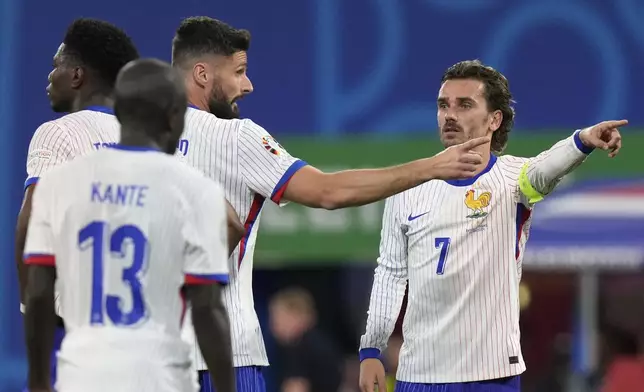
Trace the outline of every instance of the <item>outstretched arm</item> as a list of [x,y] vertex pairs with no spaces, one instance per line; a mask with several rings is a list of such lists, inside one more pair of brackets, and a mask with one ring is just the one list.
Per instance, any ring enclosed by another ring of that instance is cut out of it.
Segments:
[[433,179],[462,179],[472,177],[481,168],[482,156],[471,150],[490,141],[489,137],[476,138],[457,146],[453,146],[430,158],[421,159],[402,165],[380,169],[350,170],[333,173],[325,173],[292,156],[270,135],[261,127],[249,120],[245,120],[241,123],[238,136],[239,171],[247,186],[256,193],[281,205],[285,201],[291,201],[314,208],[334,209],[367,204],[378,201]]
[[306,206],[331,210],[341,208],[363,205],[382,200],[433,179],[460,179],[472,177],[480,167],[482,159],[479,154],[471,151],[476,147],[489,142],[489,138],[477,138],[460,145],[451,147],[432,157],[418,160],[408,163],[392,167],[376,169],[347,170],[334,173],[324,173],[314,167],[308,166],[303,168],[293,175],[284,192],[284,198]]
[[617,127],[628,125],[626,120],[619,121],[607,121],[585,129],[576,131],[572,136],[560,141],[550,148],[524,164],[519,176],[519,187],[526,204],[533,204],[540,201],[551,192],[563,177],[581,164],[595,148],[600,148],[609,152],[610,157],[616,156],[621,148],[621,136]]

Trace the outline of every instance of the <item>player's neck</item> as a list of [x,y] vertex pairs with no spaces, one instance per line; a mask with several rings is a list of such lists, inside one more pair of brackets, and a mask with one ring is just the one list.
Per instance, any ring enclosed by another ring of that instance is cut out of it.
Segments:
[[489,146],[484,145],[475,149],[475,151],[479,153],[481,155],[482,161],[482,162],[477,169],[476,175],[477,174],[478,174],[487,168],[491,158],[491,152]]
[[92,106],[100,106],[105,107],[112,108],[114,102],[112,98],[103,94],[96,93],[84,95],[81,93],[75,101],[73,107],[74,112],[79,111]]
[[188,90],[188,106],[196,107],[197,108],[204,111],[209,111],[209,106],[208,108],[207,99],[202,95],[204,94],[198,94],[192,93]]
[[152,139],[141,129],[132,130],[130,126],[122,125],[121,130],[121,138],[119,144],[126,146],[137,147],[147,147],[155,149],[161,149],[158,142]]

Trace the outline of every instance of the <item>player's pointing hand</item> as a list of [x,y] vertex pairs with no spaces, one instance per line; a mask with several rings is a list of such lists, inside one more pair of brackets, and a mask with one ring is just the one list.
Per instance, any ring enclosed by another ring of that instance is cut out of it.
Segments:
[[483,162],[483,156],[473,149],[485,144],[490,143],[490,137],[486,136],[473,139],[461,144],[449,147],[440,153],[431,158],[433,165],[432,169],[435,171],[435,178],[446,180],[471,178],[480,170]]
[[613,158],[618,154],[622,144],[621,141],[621,135],[618,128],[628,124],[628,120],[619,120],[617,121],[605,121],[590,127],[584,129],[578,134],[581,141],[585,146],[593,148],[599,148],[609,152],[609,157]]

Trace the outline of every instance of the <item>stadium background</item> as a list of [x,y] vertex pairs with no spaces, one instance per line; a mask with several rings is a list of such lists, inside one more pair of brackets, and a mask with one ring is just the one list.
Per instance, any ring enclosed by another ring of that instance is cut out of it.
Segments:
[[[0,127],[4,141],[0,162],[0,238],[2,305],[0,316],[0,392],[17,391],[26,370],[13,260],[13,230],[22,195],[26,151],[30,137],[39,124],[53,118],[44,91],[53,56],[68,23],[78,16],[98,17],[119,24],[134,38],[142,54],[169,60],[172,34],[182,17],[204,14],[252,31],[249,73],[256,91],[241,102],[242,114],[265,126],[292,153],[324,169],[374,166],[401,162],[439,152],[435,121],[435,99],[442,71],[457,60],[479,58],[506,73],[516,98],[518,118],[508,153],[532,156],[579,127],[604,119],[628,118],[633,126],[624,131],[624,151],[614,162],[597,155],[562,184],[562,197],[548,208],[548,218],[536,224],[523,280],[531,295],[522,320],[524,352],[529,369],[524,378],[524,390],[592,391],[617,355],[641,353],[644,307],[641,239],[644,232],[644,177],[642,161],[644,113],[640,91],[644,88],[644,30],[638,23],[644,16],[644,4],[635,0],[540,1],[480,0],[308,0],[209,2],[198,0],[168,2],[112,0],[108,2],[23,0],[0,1]],[[378,243],[381,203],[357,209],[328,212],[293,207],[266,209],[257,248],[255,286],[257,312],[261,315],[274,367],[267,377],[274,384],[280,365],[279,350],[267,326],[269,297],[279,288],[294,285],[303,286],[316,297],[321,326],[347,353],[347,378],[355,377],[356,363],[352,355],[361,331]]]

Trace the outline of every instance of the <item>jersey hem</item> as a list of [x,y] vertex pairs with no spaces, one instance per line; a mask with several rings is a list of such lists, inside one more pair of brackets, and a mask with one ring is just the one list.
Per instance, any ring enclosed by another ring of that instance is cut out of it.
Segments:
[[500,379],[510,377],[518,376],[524,373],[527,367],[523,366],[521,368],[516,370],[489,377],[484,377],[482,378],[470,375],[457,378],[433,377],[412,377],[404,378],[396,376],[396,381],[411,383],[432,384],[455,383],[478,382]]

